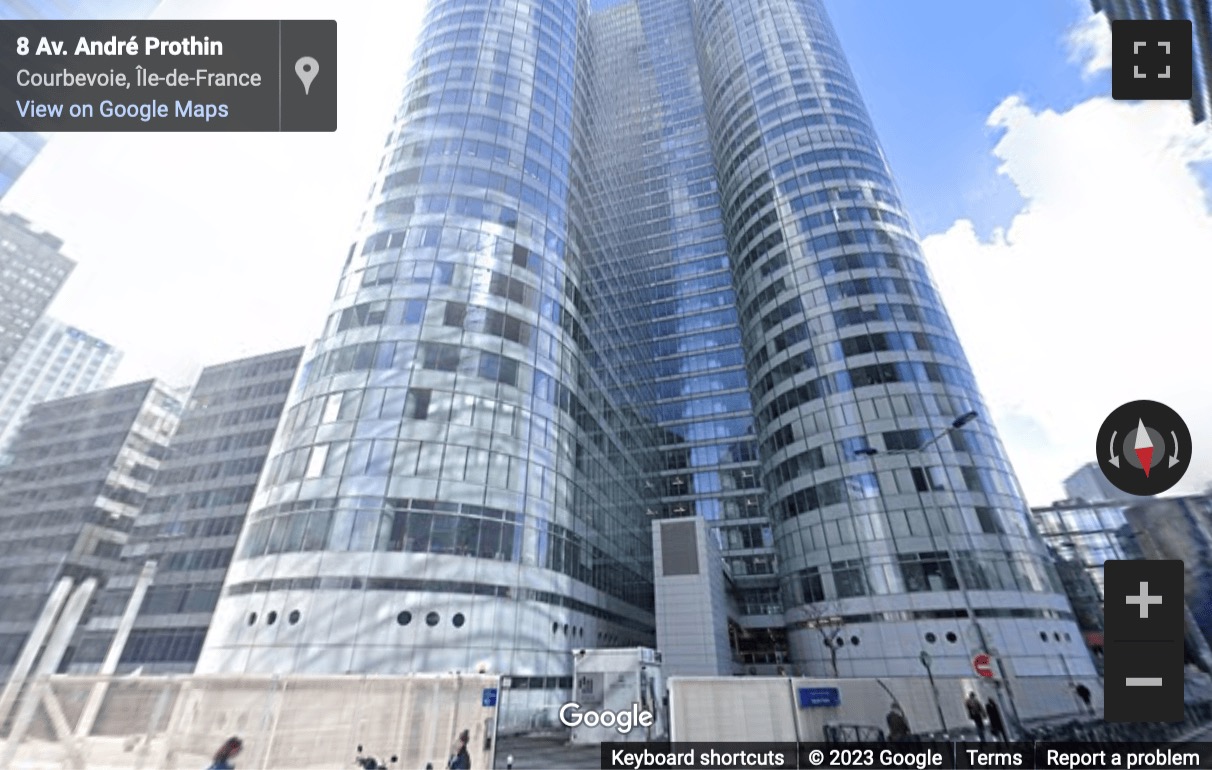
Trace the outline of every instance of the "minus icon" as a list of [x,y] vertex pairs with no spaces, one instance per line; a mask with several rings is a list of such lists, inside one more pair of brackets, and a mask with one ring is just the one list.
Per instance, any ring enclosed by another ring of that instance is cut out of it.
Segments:
[[1126,677],[1126,686],[1131,687],[1159,687],[1163,686],[1163,679],[1160,677]]

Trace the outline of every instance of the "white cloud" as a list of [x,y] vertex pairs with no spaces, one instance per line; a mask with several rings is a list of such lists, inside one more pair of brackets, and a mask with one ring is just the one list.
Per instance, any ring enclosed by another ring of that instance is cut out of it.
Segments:
[[1212,438],[1212,410],[1209,353],[1209,287],[1212,283],[1212,222],[1193,163],[1212,159],[1212,137],[1205,128],[1192,126],[1185,102],[1126,103],[1097,97],[1063,112],[1034,109],[1020,97],[1009,97],[990,114],[989,125],[1004,131],[993,152],[1026,203],[1006,228],[982,242],[969,221],[958,221],[945,233],[928,236],[923,245],[986,398],[1032,504],[1045,504],[1062,496],[1060,481],[1080,465],[1095,459],[1095,434],[1104,417],[1123,402],[1144,398],[1161,401],[1176,409],[1190,425],[1196,447],[1193,464],[1178,491],[1196,491],[1212,481],[1212,457],[1200,445]]
[[1089,15],[1072,29],[1067,41],[1070,53],[1070,61],[1081,64],[1084,77],[1090,78],[1111,68],[1111,32],[1109,22],[1102,13]]
[[337,19],[339,52],[338,131],[327,133],[77,133],[56,135],[4,200],[4,205],[65,240],[64,251],[79,263],[50,310],[51,314],[99,336],[127,353],[114,382],[160,376],[174,383],[190,383],[199,366],[307,343],[320,331],[392,121],[423,6],[419,3],[334,4],[326,0],[241,2],[205,0],[165,0],[155,18],[294,18]]

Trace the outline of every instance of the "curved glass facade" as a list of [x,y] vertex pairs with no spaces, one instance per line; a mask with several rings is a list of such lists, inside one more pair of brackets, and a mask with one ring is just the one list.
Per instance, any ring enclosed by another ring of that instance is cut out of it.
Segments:
[[783,665],[813,674],[919,675],[919,652],[930,651],[938,674],[965,675],[972,651],[984,648],[1014,659],[1015,675],[1085,675],[1093,669],[996,434],[980,419],[941,434],[960,414],[987,413],[928,271],[840,47],[817,0],[631,0],[600,10],[561,0],[432,0],[395,128],[390,132],[364,228],[351,248],[327,325],[296,387],[260,484],[199,665],[199,671],[397,672],[489,668],[566,688],[572,649],[653,643],[651,519],[695,515],[711,520],[731,573],[742,618],[732,638],[738,673]]
[[837,40],[818,0],[774,0],[761,4],[709,0],[696,4],[701,67],[733,264],[742,334],[757,420],[764,487],[780,560],[781,586],[793,656],[817,674],[920,674],[919,651],[934,655],[936,672],[964,675],[972,652],[989,646],[1014,659],[1018,675],[1093,673],[1056,574],[1031,524],[1013,473],[992,427],[979,420],[931,440],[962,414],[988,414],[930,276]]
[[349,253],[327,326],[296,389],[256,496],[198,670],[248,671],[395,672],[488,669],[512,674],[571,673],[570,648],[652,643],[650,538],[635,462],[623,443],[637,421],[606,392],[589,332],[594,309],[569,223],[574,91],[588,8],[557,0],[437,0],[427,12],[396,128],[389,134],[366,225]]
[[744,670],[774,670],[789,662],[783,630],[772,532],[762,502],[756,434],[714,158],[700,84],[691,5],[683,0],[647,0],[616,5],[591,16],[594,111],[598,116],[583,143],[588,173],[597,183],[585,216],[597,270],[591,283],[610,298],[620,328],[603,337],[621,353],[617,362],[641,411],[658,429],[646,487],[656,495],[651,514],[662,519],[697,515],[710,521],[732,578],[734,597],[749,631],[734,634],[736,663]]

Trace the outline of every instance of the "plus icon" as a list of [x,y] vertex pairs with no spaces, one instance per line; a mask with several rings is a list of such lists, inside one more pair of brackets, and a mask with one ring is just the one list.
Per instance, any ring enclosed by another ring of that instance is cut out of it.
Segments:
[[1125,601],[1129,604],[1135,604],[1139,606],[1139,617],[1146,620],[1149,616],[1149,605],[1155,604],[1162,605],[1162,598],[1160,595],[1150,596],[1148,593],[1148,582],[1142,581],[1140,584],[1140,594],[1136,596],[1127,596]]

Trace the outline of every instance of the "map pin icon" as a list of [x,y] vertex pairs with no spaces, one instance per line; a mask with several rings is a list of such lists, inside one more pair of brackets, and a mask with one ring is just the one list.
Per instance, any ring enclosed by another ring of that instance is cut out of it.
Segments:
[[309,94],[310,86],[318,73],[319,66],[317,61],[313,57],[305,56],[297,60],[295,67],[295,72],[303,84],[305,89],[305,95]]

